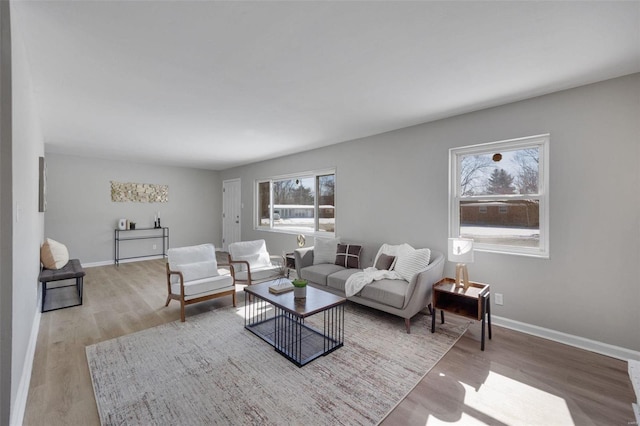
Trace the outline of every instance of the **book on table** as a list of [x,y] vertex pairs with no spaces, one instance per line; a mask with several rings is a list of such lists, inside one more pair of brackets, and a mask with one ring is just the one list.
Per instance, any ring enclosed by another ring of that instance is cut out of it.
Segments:
[[271,293],[278,294],[283,293],[294,290],[294,287],[290,280],[286,279],[281,279],[283,280],[279,280],[275,283],[269,286],[269,292]]

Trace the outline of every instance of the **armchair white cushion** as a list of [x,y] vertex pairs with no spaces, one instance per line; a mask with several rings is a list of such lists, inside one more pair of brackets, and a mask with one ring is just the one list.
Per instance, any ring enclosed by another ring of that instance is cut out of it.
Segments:
[[174,299],[181,302],[181,321],[185,322],[185,314],[184,309],[185,305],[228,295],[232,295],[233,301],[233,306],[236,306],[235,282],[231,270],[218,268],[215,251],[215,247],[211,244],[174,248],[167,250],[168,261],[166,266],[167,272],[168,295],[165,307]]
[[[253,283],[263,281],[277,277],[282,273],[282,259],[276,256],[270,256],[267,250],[265,240],[256,240],[254,241],[246,241],[233,243],[229,245],[229,262],[233,267],[233,271],[236,282],[243,282],[249,285]],[[280,259],[274,264],[272,260]]]

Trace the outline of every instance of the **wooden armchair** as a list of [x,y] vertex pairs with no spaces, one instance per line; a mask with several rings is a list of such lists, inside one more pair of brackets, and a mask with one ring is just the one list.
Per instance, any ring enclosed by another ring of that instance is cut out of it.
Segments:
[[[218,265],[216,260],[215,247],[211,244],[175,248],[167,250],[168,261],[166,265],[168,294],[165,306],[169,304],[172,299],[180,301],[181,307],[181,321],[185,322],[185,306],[196,303],[224,296],[231,295],[234,308],[236,304],[236,293],[233,269],[230,265],[222,264]],[[219,266],[229,266],[229,269],[218,269]]]
[[238,242],[230,244],[228,250],[229,264],[233,266],[233,272],[236,283],[244,283],[248,285],[255,283],[267,281],[285,275],[284,258],[280,256],[272,256],[267,252],[265,240],[256,240],[254,241]]

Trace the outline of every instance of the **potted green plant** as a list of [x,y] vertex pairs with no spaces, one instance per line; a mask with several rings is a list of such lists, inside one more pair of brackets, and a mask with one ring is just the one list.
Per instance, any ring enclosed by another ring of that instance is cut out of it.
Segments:
[[297,299],[305,299],[306,297],[306,289],[308,282],[307,280],[298,278],[294,280],[293,279],[292,283],[294,287],[294,298]]

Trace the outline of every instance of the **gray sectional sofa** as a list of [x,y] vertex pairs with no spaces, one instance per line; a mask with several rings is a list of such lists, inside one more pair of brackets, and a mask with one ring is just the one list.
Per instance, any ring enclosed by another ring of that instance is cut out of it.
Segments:
[[[431,250],[429,263],[425,268],[418,271],[410,281],[402,279],[385,279],[374,281],[367,285],[359,292],[347,299],[350,301],[396,315],[405,319],[406,332],[410,334],[410,321],[412,317],[431,303],[432,285],[443,278],[445,258],[441,252]],[[308,280],[310,285],[345,297],[345,283],[349,277],[363,269],[348,268],[330,263],[314,264],[314,247],[296,249],[294,253],[298,277]]]

